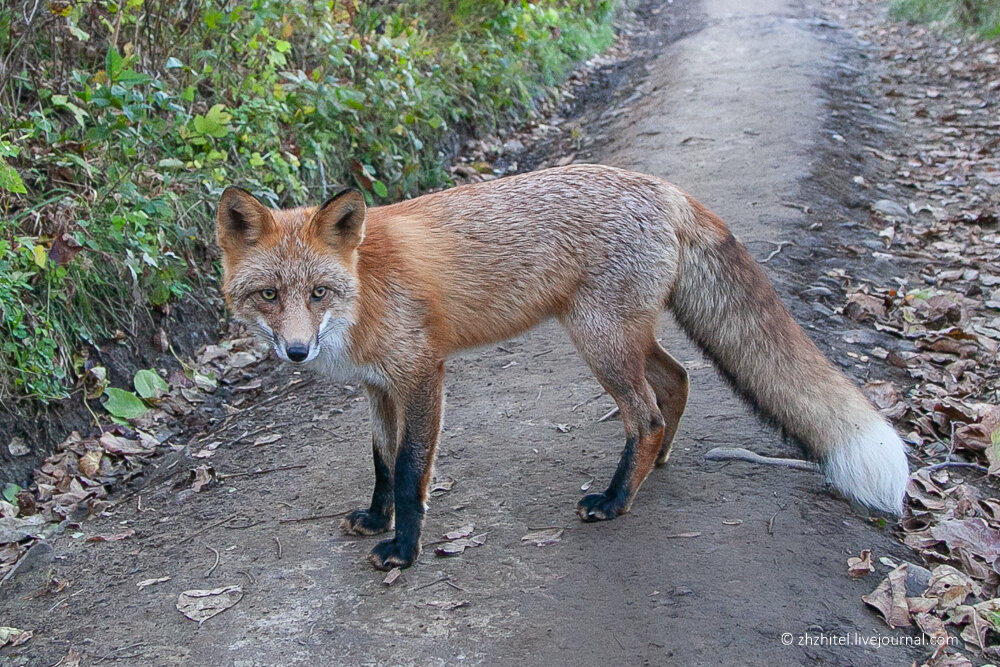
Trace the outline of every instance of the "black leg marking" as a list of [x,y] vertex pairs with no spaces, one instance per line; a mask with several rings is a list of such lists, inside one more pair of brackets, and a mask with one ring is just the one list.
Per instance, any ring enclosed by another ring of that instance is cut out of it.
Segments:
[[393,493],[393,479],[392,472],[385,460],[378,444],[373,437],[373,458],[375,470],[375,486],[369,509],[358,509],[351,512],[344,518],[341,524],[341,529],[344,533],[356,535],[372,535],[385,532],[393,528],[393,514],[394,510]]
[[407,567],[413,564],[419,554],[419,542],[424,512],[424,505],[422,497],[422,484],[428,463],[424,446],[414,440],[408,430],[396,458],[395,471],[395,498],[396,530],[394,538],[379,542],[370,555],[369,560],[376,568],[386,570],[396,567]]
[[583,521],[588,522],[612,519],[626,512],[632,491],[629,484],[635,465],[636,448],[638,444],[638,437],[628,437],[615,474],[607,490],[603,493],[590,494],[582,498],[577,507],[577,514]]

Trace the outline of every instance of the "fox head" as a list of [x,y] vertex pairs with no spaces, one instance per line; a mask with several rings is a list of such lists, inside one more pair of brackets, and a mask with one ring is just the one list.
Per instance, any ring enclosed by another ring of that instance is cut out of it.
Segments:
[[223,252],[223,293],[233,314],[270,342],[281,360],[303,363],[314,360],[325,341],[339,341],[353,322],[358,293],[357,250],[364,237],[366,206],[363,196],[357,190],[345,190],[316,208],[271,210],[245,190],[230,186],[223,193],[217,210],[217,240]]

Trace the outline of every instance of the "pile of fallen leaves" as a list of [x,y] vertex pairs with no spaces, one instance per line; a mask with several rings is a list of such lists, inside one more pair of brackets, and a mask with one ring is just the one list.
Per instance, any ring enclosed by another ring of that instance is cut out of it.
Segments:
[[107,414],[95,415],[96,425],[93,432],[85,437],[74,430],[34,472],[34,484],[28,489],[19,489],[0,498],[0,583],[14,569],[27,550],[36,542],[64,530],[67,526],[104,513],[113,506],[108,493],[140,475],[150,459],[172,449],[183,449],[183,445],[171,443],[171,438],[179,432],[185,418],[194,413],[213,396],[221,384],[232,391],[227,406],[233,409],[261,387],[261,381],[252,377],[250,370],[267,352],[254,339],[243,337],[204,347],[193,362],[171,372],[140,371],[136,376],[136,393],[118,389],[109,394],[103,367],[95,365],[88,369],[84,382],[91,398],[106,396],[108,400],[103,405]]
[[[923,557],[931,571],[913,563],[898,565],[865,601],[880,610],[890,627],[915,626],[931,639],[959,638],[966,649],[996,660],[1000,638],[1000,418],[997,353],[1000,342],[1000,76],[1000,51],[996,42],[945,35],[925,27],[887,21],[879,4],[849,0],[841,3],[841,17],[876,53],[870,81],[875,94],[864,100],[876,116],[893,117],[904,130],[898,147],[862,147],[881,162],[878,176],[855,176],[854,183],[868,191],[872,222],[884,246],[872,256],[904,268],[906,277],[894,284],[853,284],[842,314],[892,336],[896,344],[869,348],[858,358],[875,357],[908,373],[911,383],[869,382],[864,389],[869,398],[892,420],[912,446],[911,462],[917,464],[907,491],[907,511],[901,525],[903,541]],[[952,645],[938,644],[926,663],[935,666],[972,664]],[[865,554],[849,563],[852,574],[866,574]]]

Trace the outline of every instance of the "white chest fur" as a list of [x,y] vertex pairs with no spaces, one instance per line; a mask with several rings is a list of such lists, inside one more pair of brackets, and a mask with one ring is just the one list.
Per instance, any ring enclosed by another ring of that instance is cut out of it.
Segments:
[[350,358],[350,324],[347,320],[339,319],[329,322],[325,328],[320,343],[320,351],[312,365],[316,371],[338,382],[348,384],[369,384],[385,386],[386,380],[380,369],[372,364],[357,364]]

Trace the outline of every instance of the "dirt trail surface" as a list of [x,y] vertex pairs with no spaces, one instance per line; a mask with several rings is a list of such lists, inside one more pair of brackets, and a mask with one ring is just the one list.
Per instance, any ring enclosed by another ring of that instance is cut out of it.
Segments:
[[[665,346],[691,370],[692,395],[669,465],[647,479],[629,515],[607,523],[580,524],[573,512],[583,486],[607,484],[624,442],[620,420],[600,420],[613,406],[554,322],[503,345],[466,352],[448,362],[448,400],[436,476],[455,483],[432,497],[420,561],[390,586],[364,560],[376,539],[345,537],[336,530],[340,518],[287,522],[366,506],[372,483],[367,407],[359,388],[332,386],[310,376],[233,417],[231,434],[281,432],[281,439],[259,447],[223,447],[210,462],[218,472],[272,471],[232,477],[213,489],[187,495],[168,484],[153,485],[110,516],[82,525],[83,537],[136,531],[121,541],[92,543],[66,535],[38,553],[0,593],[0,624],[33,629],[36,635],[12,664],[53,665],[72,649],[84,655],[81,664],[184,665],[495,664],[900,665],[928,655],[924,648],[857,645],[858,639],[892,633],[861,601],[877,579],[849,580],[845,560],[867,548],[882,556],[907,557],[891,534],[828,493],[820,475],[796,470],[703,461],[704,452],[715,446],[746,447],[767,455],[797,456],[796,449],[750,415],[699,353],[665,317],[660,330]],[[815,208],[834,196],[809,179],[828,170],[828,88],[841,74],[833,64],[857,47],[808,7],[779,0],[707,0],[656,6],[650,39],[659,55],[640,61],[643,78],[621,81],[603,105],[585,110],[579,121],[588,145],[577,157],[668,177],[720,214],[760,260],[825,218],[787,205]],[[181,591],[239,585],[244,595],[236,605],[199,626],[176,611]],[[795,299],[801,266],[779,255],[765,267],[807,328],[815,311]],[[433,541],[468,523],[486,543],[447,560],[435,556]],[[550,526],[564,529],[560,540],[546,546],[525,545],[521,536]],[[824,329],[809,331],[825,350],[840,334],[827,319],[815,319]],[[806,634],[847,637],[852,645],[801,645]],[[294,373],[274,366],[264,384],[285,388]],[[51,576],[71,583],[59,593],[36,596]],[[166,577],[170,580],[140,588],[138,582]]]

